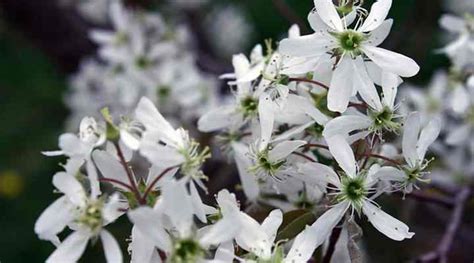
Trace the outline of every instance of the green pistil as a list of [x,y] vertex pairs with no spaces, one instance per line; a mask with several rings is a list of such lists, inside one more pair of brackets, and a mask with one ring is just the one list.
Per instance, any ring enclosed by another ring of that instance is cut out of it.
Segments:
[[190,239],[186,239],[182,240],[178,240],[174,245],[174,249],[172,254],[170,258],[170,262],[175,263],[180,263],[197,262],[198,260],[203,258],[205,254],[205,250],[199,245],[199,243],[194,240]]
[[270,175],[271,176],[275,176],[278,171],[282,168],[286,161],[284,160],[276,162],[271,162],[268,157],[268,150],[266,150],[261,152],[257,155],[256,164],[257,165],[250,167],[250,169],[249,170],[254,173],[259,173],[257,172],[262,171],[265,173]]
[[242,100],[241,99],[240,107],[243,113],[244,117],[251,117],[256,115],[257,114],[258,104],[258,100],[252,97],[247,97]]
[[77,223],[89,227],[92,232],[98,232],[102,226],[103,225],[102,210],[103,206],[103,202],[100,198],[99,200],[91,201],[84,210],[81,216],[77,219]]
[[347,30],[341,33],[337,33],[336,36],[339,42],[339,48],[341,53],[344,52],[350,52],[355,54],[359,54],[360,53],[359,49],[361,45],[361,43],[365,40],[365,36],[363,34],[353,30]]
[[342,192],[338,195],[337,199],[339,202],[348,200],[356,209],[361,209],[362,205],[364,199],[368,193],[364,183],[365,177],[360,175],[355,178],[352,178],[347,176],[343,177],[342,182]]
[[397,132],[399,131],[401,127],[400,123],[394,121],[394,115],[393,111],[389,108],[384,106],[383,110],[378,112],[374,111],[369,112],[369,115],[373,121],[373,125],[369,128],[374,132],[379,132],[385,130],[392,132]]

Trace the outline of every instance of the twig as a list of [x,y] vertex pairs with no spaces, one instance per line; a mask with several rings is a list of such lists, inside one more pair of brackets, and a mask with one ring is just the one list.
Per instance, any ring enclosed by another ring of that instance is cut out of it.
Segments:
[[302,157],[308,160],[308,161],[315,162],[317,161],[311,157],[310,157],[305,154],[298,152],[292,152],[292,154]]
[[318,81],[302,78],[289,78],[289,81],[304,82],[309,83],[320,86],[321,87],[327,90],[329,90],[329,87],[326,85]]
[[436,204],[449,208],[453,208],[451,207],[455,206],[455,201],[451,198],[444,197],[440,196],[429,195],[424,192],[420,191],[416,191],[404,195],[404,194],[400,192],[396,192],[395,194],[397,195],[406,197],[414,199],[423,202],[427,202]]
[[325,255],[322,261],[322,263],[330,263],[331,261],[332,256],[335,250],[336,244],[340,236],[342,229],[342,227],[335,227],[332,231],[329,241],[329,244]]
[[416,262],[447,262],[448,254],[451,249],[454,238],[457,231],[462,222],[462,218],[465,204],[467,200],[470,195],[471,191],[469,187],[465,187],[456,195],[455,202],[455,206],[452,212],[450,220],[448,225],[442,238],[437,247],[434,251],[428,253],[420,257]]
[[328,146],[321,144],[311,143],[309,143],[304,146],[309,147],[313,147],[320,148],[328,150],[329,148]]
[[113,183],[124,187],[128,189],[132,192],[133,192],[133,188],[129,185],[126,185],[128,184],[122,182],[115,179],[109,178],[100,178],[99,180],[100,182],[104,182]]
[[284,0],[274,0],[272,1],[274,6],[278,11],[286,20],[292,24],[297,24],[299,27],[301,31],[306,32],[304,33],[309,32],[309,30],[304,21],[290,8]]
[[169,167],[162,171],[150,184],[146,189],[143,195],[142,200],[144,202],[146,202],[146,199],[148,195],[151,191],[155,185],[164,175],[170,171],[175,168],[177,168],[177,166],[171,166],[173,167]]
[[120,146],[118,143],[119,142],[114,142],[114,145],[117,151],[117,154],[119,158],[119,160],[121,164],[125,170],[130,183],[131,189],[135,196],[137,200],[141,202],[143,200],[142,199],[138,190],[138,188],[134,179],[134,177],[126,161]]
[[385,161],[389,162],[396,165],[400,165],[402,164],[398,161],[382,155],[370,153],[368,154],[363,154],[363,156],[376,158],[381,159]]

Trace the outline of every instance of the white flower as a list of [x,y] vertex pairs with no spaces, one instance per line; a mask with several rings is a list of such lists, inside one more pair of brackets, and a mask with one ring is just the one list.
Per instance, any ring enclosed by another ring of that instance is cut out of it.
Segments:
[[165,168],[176,166],[180,166],[180,170],[183,175],[197,183],[201,188],[206,189],[201,180],[204,176],[200,168],[205,159],[209,157],[208,148],[199,153],[199,144],[190,139],[187,131],[181,128],[175,130],[167,120],[163,117],[150,100],[144,97],[139,102],[135,113],[136,119],[142,123],[145,127],[140,144],[139,151],[144,156],[154,165]]
[[382,211],[370,198],[369,194],[373,192],[372,186],[381,180],[393,180],[398,181],[405,175],[397,169],[393,167],[383,167],[379,169],[374,169],[358,171],[357,165],[352,151],[348,145],[344,142],[344,136],[337,135],[329,139],[333,141],[329,144],[331,152],[343,171],[338,175],[331,167],[316,163],[309,163],[301,166],[300,171],[308,176],[313,176],[316,180],[320,181],[320,185],[330,184],[334,187],[337,204],[333,206],[316,220],[310,228],[310,237],[314,249],[323,243],[329,235],[331,231],[345,215],[346,211],[350,208],[355,211],[364,213],[374,227],[388,237],[394,240],[400,241],[407,238],[410,238],[415,234],[408,231],[408,227],[401,222]]
[[470,14],[468,14],[463,18],[452,15],[446,15],[446,14],[441,17],[439,22],[442,28],[453,34],[457,35],[456,39],[445,47],[440,50],[446,53],[450,57],[452,61],[458,68],[462,68],[467,65],[471,64],[473,61],[472,57],[474,56],[474,43],[473,39],[474,35],[474,17]]
[[426,181],[425,175],[428,173],[424,172],[429,162],[430,161],[425,161],[425,156],[429,146],[435,141],[439,134],[442,125],[438,119],[433,119],[423,127],[421,121],[419,113],[415,112],[409,115],[405,121],[402,145],[402,149],[403,155],[407,164],[403,169],[406,175],[403,185],[406,189],[407,192],[411,192],[416,185],[417,181]]
[[[92,195],[88,196],[83,187],[73,175],[65,172],[58,172],[53,179],[53,183],[57,189],[65,194],[46,209],[39,217],[35,225],[35,231],[41,239],[49,240],[56,244],[57,248],[45,262],[68,262],[77,261],[80,257],[85,249],[89,239],[100,236],[103,244],[107,262],[122,262],[122,255],[118,243],[108,231],[102,227],[116,220],[121,214],[118,209],[122,207],[119,202],[118,195],[113,195],[107,200]],[[67,225],[74,231],[67,238],[60,243],[57,234],[63,230]]]
[[[285,54],[300,57],[327,58],[324,54],[329,53],[337,57],[336,69],[334,71],[328,95],[328,108],[333,111],[344,112],[351,96],[358,92],[366,99],[363,94],[370,94],[372,98],[376,92],[373,79],[369,76],[369,68],[373,68],[375,62],[377,72],[383,70],[404,77],[414,76],[419,71],[419,66],[411,59],[400,54],[377,47],[385,39],[389,32],[392,24],[392,20],[385,20],[391,5],[392,0],[379,0],[373,5],[370,13],[362,24],[359,19],[354,29],[349,29],[350,18],[345,17],[341,19],[336,8],[331,0],[315,0],[315,12],[310,14],[308,19],[315,33],[314,34],[292,39],[285,39],[280,44],[280,50]],[[365,61],[365,57],[369,58],[372,62]],[[370,104],[370,100],[365,102]]]

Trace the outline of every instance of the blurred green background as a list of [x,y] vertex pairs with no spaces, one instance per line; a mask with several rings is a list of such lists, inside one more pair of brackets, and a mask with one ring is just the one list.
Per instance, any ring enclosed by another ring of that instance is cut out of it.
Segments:
[[[87,28],[82,28],[71,22],[71,18],[82,20],[69,11],[63,13],[59,7],[55,7],[54,1],[44,0],[1,0],[0,5],[0,166],[0,257],[1,263],[14,262],[42,262],[53,251],[53,246],[47,242],[38,240],[33,231],[34,222],[41,212],[45,208],[56,198],[51,183],[52,175],[59,169],[58,164],[59,159],[44,157],[39,153],[43,150],[57,149],[57,137],[64,131],[64,120],[69,115],[62,99],[67,87],[67,76],[76,69],[78,61],[86,54],[93,52],[94,48],[86,37]],[[441,36],[437,21],[442,11],[440,0],[395,0],[390,15],[395,21],[392,33],[383,45],[415,59],[421,66],[421,73],[408,81],[422,85],[427,82],[435,69],[448,66],[447,58],[433,53],[433,49],[442,46]],[[246,47],[247,52],[255,42],[262,42],[266,38],[278,39],[284,35],[290,24],[279,12],[271,0],[212,1],[213,5],[225,5],[232,3],[242,8],[254,32]],[[422,233],[409,242],[396,243],[384,238],[370,226],[365,232],[366,237],[377,241],[368,246],[374,262],[403,262],[434,245],[442,228],[437,231]],[[307,13],[314,7],[311,0],[285,0],[299,18],[306,23]],[[91,249],[83,262],[103,262],[100,249]],[[394,213],[398,210],[397,202],[388,198],[386,202],[390,212]],[[130,229],[126,228],[119,235],[126,236]],[[229,58],[225,58],[225,62],[229,64]],[[70,33],[67,26],[71,26]]]

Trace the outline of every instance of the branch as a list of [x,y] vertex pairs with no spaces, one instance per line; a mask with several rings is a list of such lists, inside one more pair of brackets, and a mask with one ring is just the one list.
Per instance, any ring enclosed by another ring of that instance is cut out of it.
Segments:
[[336,244],[340,236],[342,229],[342,227],[335,227],[332,231],[329,241],[329,244],[325,255],[322,261],[322,263],[330,263],[331,261],[332,256],[335,250]]
[[446,198],[448,197],[429,195],[422,191],[416,191],[408,194],[404,194],[400,192],[396,192],[395,194],[400,196],[407,197],[417,200],[421,202],[427,202],[437,204],[443,206],[447,208],[451,208],[456,205],[455,204],[455,200],[451,198]]
[[117,154],[119,158],[119,160],[121,164],[125,170],[130,183],[131,189],[137,200],[137,201],[141,202],[142,199],[138,190],[138,188],[134,179],[134,177],[126,161],[120,146],[118,143],[119,142],[114,142],[114,145],[117,151]]
[[398,161],[382,155],[370,153],[368,154],[363,154],[363,156],[376,158],[381,159],[385,161],[389,162],[396,165],[400,165],[402,164]]
[[106,182],[116,184],[124,187],[128,189],[132,192],[133,192],[133,188],[129,185],[127,185],[127,184],[112,178],[100,178],[99,181],[102,182]]
[[320,86],[321,87],[327,90],[329,90],[329,87],[326,85],[318,81],[302,78],[289,78],[289,81],[304,82],[309,83]]
[[145,191],[143,195],[142,200],[144,202],[146,202],[146,199],[148,195],[151,191],[155,185],[164,175],[170,171],[175,168],[177,168],[177,166],[171,166],[173,167],[169,167],[162,171],[150,184]]
[[470,187],[464,187],[456,196],[454,209],[453,209],[449,223],[442,238],[437,247],[434,251],[428,253],[420,257],[416,262],[447,262],[448,254],[451,249],[454,238],[456,233],[460,226],[462,222],[462,218],[466,202],[471,193]]
[[316,162],[316,160],[309,156],[305,154],[298,152],[292,152],[292,154],[302,157],[308,160],[308,161],[315,162]]

